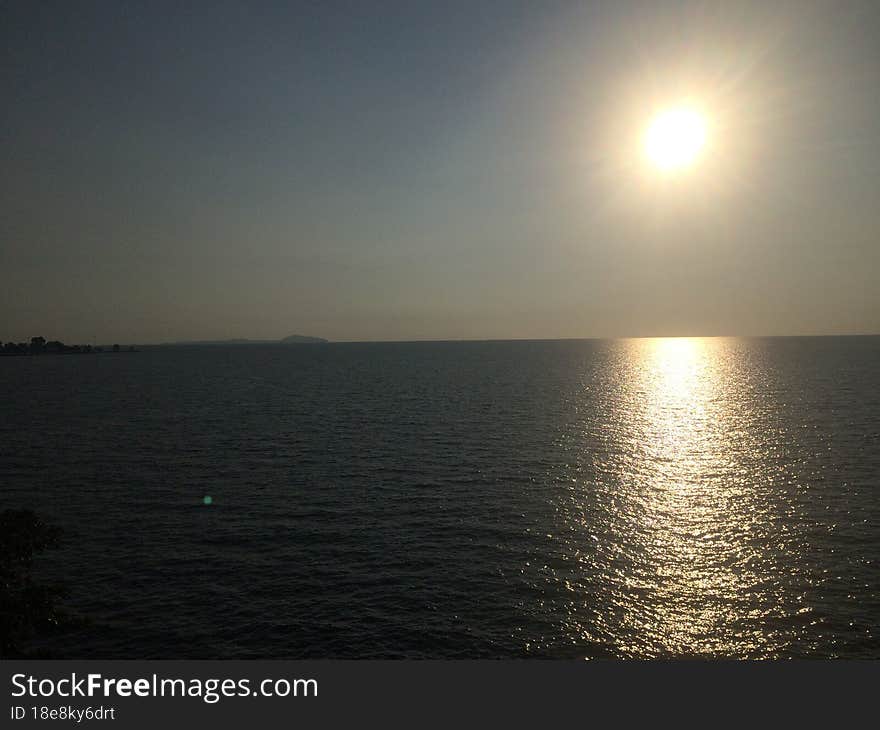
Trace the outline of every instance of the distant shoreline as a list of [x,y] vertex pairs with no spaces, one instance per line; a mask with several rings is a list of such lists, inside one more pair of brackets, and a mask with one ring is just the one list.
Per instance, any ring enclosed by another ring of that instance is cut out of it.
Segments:
[[155,347],[200,346],[235,346],[258,345],[280,345],[303,344],[317,344],[326,343],[329,341],[323,338],[301,335],[291,335],[279,340],[255,340],[243,338],[239,338],[223,340],[210,340],[178,341],[158,343],[150,346]]
[[134,353],[141,352],[141,350],[132,346],[116,351],[99,347],[86,350],[73,350],[57,352],[5,352],[0,349],[0,357],[33,357],[52,356],[75,355],[114,354]]
[[59,340],[46,341],[43,336],[31,337],[30,342],[16,342],[10,341],[0,344],[0,356],[28,356],[96,354],[106,352],[118,353],[123,352],[138,352],[134,345],[121,346],[116,344],[106,346],[86,345],[67,345]]

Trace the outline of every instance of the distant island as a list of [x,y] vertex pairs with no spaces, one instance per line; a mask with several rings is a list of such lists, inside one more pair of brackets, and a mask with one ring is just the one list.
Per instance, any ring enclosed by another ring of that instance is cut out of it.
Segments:
[[180,341],[161,343],[161,346],[205,346],[209,345],[213,346],[250,345],[263,345],[270,344],[279,345],[306,344],[327,343],[328,340],[321,338],[294,334],[279,340],[257,340],[241,338],[233,339],[219,340]]

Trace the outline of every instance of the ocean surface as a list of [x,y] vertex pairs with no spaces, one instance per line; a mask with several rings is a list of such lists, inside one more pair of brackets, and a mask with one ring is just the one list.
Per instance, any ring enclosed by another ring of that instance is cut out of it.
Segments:
[[462,342],[151,348],[134,353],[0,358],[0,508],[28,508],[64,530],[63,546],[40,556],[37,578],[66,581],[71,593],[64,604],[89,620],[86,626],[50,639],[50,651],[68,658],[437,658],[880,657],[880,337]]

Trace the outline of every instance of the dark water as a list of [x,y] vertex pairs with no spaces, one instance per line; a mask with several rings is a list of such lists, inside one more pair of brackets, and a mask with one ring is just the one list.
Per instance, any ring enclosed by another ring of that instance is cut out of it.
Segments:
[[71,604],[93,624],[54,641],[53,650],[71,657],[802,657],[880,657],[880,337],[377,344],[151,349],[132,354],[0,358],[3,417],[0,427],[0,507],[29,507],[66,530],[65,547],[40,560],[41,575],[68,578]]

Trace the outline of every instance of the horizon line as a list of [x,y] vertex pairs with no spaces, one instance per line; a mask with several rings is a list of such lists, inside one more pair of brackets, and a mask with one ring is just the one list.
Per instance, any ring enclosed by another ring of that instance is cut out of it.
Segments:
[[245,345],[318,344],[385,344],[471,342],[543,342],[566,341],[596,341],[642,339],[719,339],[723,338],[738,339],[801,338],[836,337],[879,337],[880,332],[861,332],[857,333],[768,334],[720,334],[698,335],[600,335],[577,337],[451,337],[414,339],[339,339],[321,338],[326,342],[304,343],[283,343],[281,337],[277,340],[235,337],[212,340],[189,340],[154,342],[132,342],[127,344],[155,347],[197,345],[204,343],[216,342],[220,344],[237,341]]
[[[879,337],[880,332],[859,332],[855,333],[768,334],[710,334],[688,335],[601,335],[578,337],[458,337],[411,339],[332,339],[316,336],[308,336],[324,341],[314,342],[283,342],[284,338],[273,339],[263,338],[229,337],[220,339],[180,340],[153,342],[119,340],[115,342],[99,342],[96,338],[91,342],[77,342],[62,340],[56,340],[72,346],[112,347],[116,344],[127,347],[133,346],[154,347],[216,346],[281,345],[368,344],[446,343],[463,342],[540,342],[595,341],[652,339],[777,339],[851,337]],[[7,343],[30,343],[31,337],[21,340],[0,338],[0,348]]]

